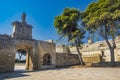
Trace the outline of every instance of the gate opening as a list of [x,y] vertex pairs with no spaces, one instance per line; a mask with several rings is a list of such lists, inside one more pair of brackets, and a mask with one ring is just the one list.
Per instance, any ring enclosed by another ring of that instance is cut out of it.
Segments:
[[16,51],[15,62],[15,70],[25,70],[26,62],[26,51],[23,49],[19,49]]

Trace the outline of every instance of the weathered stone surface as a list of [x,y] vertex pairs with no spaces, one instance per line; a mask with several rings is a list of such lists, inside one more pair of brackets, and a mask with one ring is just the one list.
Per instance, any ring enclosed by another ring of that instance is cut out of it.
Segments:
[[77,54],[71,54],[61,53],[57,53],[56,56],[56,66],[59,67],[64,66],[77,65],[80,63],[79,60],[79,58]]
[[[79,64],[78,54],[76,48],[74,47],[67,47],[63,45],[56,46],[53,42],[52,40],[44,41],[36,40],[32,39],[32,26],[26,23],[28,22],[25,21],[26,17],[26,16],[25,12],[22,16],[22,22],[20,22],[16,21],[12,23],[13,27],[13,32],[11,36],[5,34],[3,35],[0,34],[0,72],[10,71],[14,71],[15,59],[15,55],[17,50],[21,49],[25,50],[27,55],[26,62],[26,68],[27,70],[40,69],[45,69],[58,67],[63,66],[67,66],[72,65]],[[89,40],[88,43],[84,44],[83,43],[83,48],[81,49],[80,50],[81,53],[83,58],[83,61],[87,63],[98,63],[102,61],[106,62],[110,62],[110,52],[108,47],[105,41],[101,41],[93,43],[92,40]],[[115,41],[116,41],[117,48],[115,50],[115,61],[120,61],[120,39],[117,37]],[[45,55],[49,55],[46,59],[46,57],[44,58]],[[43,64],[46,63],[45,65]]]
[[[80,49],[80,53],[81,52],[83,57],[86,57],[86,59],[89,58],[87,59],[91,59],[89,60],[87,61],[91,61],[92,57],[93,58],[97,57],[92,55],[97,55],[102,56],[102,59],[104,59],[104,62],[110,62],[111,60],[110,52],[107,44],[105,41],[97,41],[99,42],[96,42],[92,43],[94,42],[90,43],[86,43],[82,45],[82,49]],[[114,52],[115,52],[115,61],[120,61],[120,57],[119,59],[120,55],[120,39],[117,37],[115,40],[117,48],[116,48]],[[70,53],[74,54],[78,54],[76,48],[74,47],[69,47]],[[92,61],[93,63],[94,61],[95,60]]]
[[1,49],[0,50],[0,71],[12,71],[14,70],[15,58],[15,54],[18,49],[24,49],[27,53],[26,68],[27,70],[40,69],[41,69],[43,56],[48,53],[49,54],[52,56],[52,66],[55,66],[56,63],[55,62],[56,57],[55,54],[56,54],[55,51],[55,44],[41,41],[31,40],[27,41],[29,40],[24,40],[12,39],[8,41],[4,40],[4,41],[0,39],[0,43],[1,42],[3,46],[0,45]]
[[[15,59],[15,55],[17,51],[17,50],[22,49],[26,51],[26,70],[41,69],[55,68],[57,66],[65,66],[72,65],[80,63],[79,62],[77,55],[71,54],[72,55],[68,55],[69,51],[67,47],[63,46],[61,48],[61,46],[56,48],[55,44],[50,40],[46,41],[34,40],[32,38],[32,26],[26,23],[25,18],[26,20],[26,15],[27,14],[23,13],[22,18],[22,22],[20,22],[16,21],[12,23],[13,27],[13,32],[11,36],[4,34],[6,35],[0,35],[0,72],[10,71],[14,71]],[[57,54],[56,56],[56,49],[61,50],[63,51],[62,54]],[[45,55],[49,55],[48,57],[44,57]],[[63,53],[65,52],[66,54]],[[56,59],[57,56],[57,61]]]
[[45,54],[49,54],[52,58],[51,59],[51,66],[50,64],[49,68],[52,67],[52,68],[56,66],[56,59],[55,44],[50,42],[41,41],[39,40],[33,40],[32,37],[32,26],[26,23],[25,18],[25,13],[22,17],[22,22],[14,22],[12,23],[13,27],[13,32],[12,36],[9,36],[5,34],[6,35],[0,35],[0,72],[13,71],[14,71],[15,59],[15,55],[17,51],[17,50],[22,49],[26,51],[27,58],[26,59],[26,68],[27,70],[40,69],[44,68],[43,63],[43,57]]
[[13,27],[13,29],[12,38],[26,40],[31,40],[32,38],[32,25],[27,24],[25,20],[26,19],[26,15],[27,14],[23,13],[22,18],[22,22],[20,22],[16,21],[12,23]]

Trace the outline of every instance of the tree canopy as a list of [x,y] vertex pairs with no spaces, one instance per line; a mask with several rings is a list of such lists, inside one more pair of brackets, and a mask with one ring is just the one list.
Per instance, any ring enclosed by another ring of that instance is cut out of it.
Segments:
[[56,16],[54,21],[54,25],[57,30],[58,34],[61,35],[61,38],[67,38],[68,40],[68,42],[70,42],[74,43],[75,47],[76,45],[77,52],[78,52],[81,65],[84,65],[81,55],[81,54],[78,47],[79,47],[82,42],[82,40],[84,37],[85,32],[83,28],[79,25],[79,22],[81,18],[81,12],[79,10],[72,8],[65,8],[62,14],[58,16]]
[[58,16],[56,16],[54,21],[54,25],[57,30],[58,34],[62,36],[60,37],[64,37],[68,39],[68,41],[81,40],[79,39],[83,38],[84,30],[79,26],[78,21],[80,20],[81,16],[81,12],[79,10],[72,8],[65,8],[62,14]]
[[[120,35],[120,0],[99,0],[96,2],[94,2],[90,4],[87,8],[82,14],[82,18],[83,24],[85,27],[89,32],[94,34],[97,31],[101,37],[102,36],[105,39],[107,43],[110,50],[111,56],[111,63],[114,64],[114,50],[116,47],[115,38]],[[109,39],[111,38],[111,40],[112,38],[111,43]]]
[[118,24],[120,21],[120,0],[99,0],[96,2],[91,3],[83,13],[82,19],[83,17],[83,23],[85,27],[86,25],[86,28],[92,32],[97,31],[95,30],[100,29],[100,34],[103,36],[101,37],[105,37],[104,32],[104,28],[107,27],[107,33],[110,38],[114,38],[116,36],[120,34],[120,30],[118,29],[120,29],[120,25]]

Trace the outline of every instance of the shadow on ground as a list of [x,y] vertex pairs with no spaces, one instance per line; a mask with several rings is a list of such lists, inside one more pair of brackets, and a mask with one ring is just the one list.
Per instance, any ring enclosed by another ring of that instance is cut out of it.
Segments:
[[49,70],[60,70],[68,68],[69,67],[62,67],[60,68],[51,69],[41,70],[35,70],[31,71],[23,70],[16,70],[13,72],[6,72],[0,73],[0,80],[8,79],[15,78],[24,77],[29,76],[31,76],[25,73],[36,72],[42,71],[40,72],[44,71]]
[[[41,71],[40,72],[48,70],[59,70],[57,71],[69,68],[82,68],[95,67],[103,67],[101,68],[106,67],[111,67],[111,63],[109,62],[101,62],[99,63],[92,63],[92,65],[90,66],[79,66],[81,65],[72,66],[60,67],[53,69],[39,70],[28,71],[24,70],[15,70],[14,72],[10,72],[0,73],[0,80],[9,79],[23,77],[29,76],[31,75],[25,73],[37,72]],[[115,67],[120,67],[120,62],[115,62]]]
[[2,80],[12,78],[22,77],[29,76],[29,75],[23,74],[27,72],[26,71],[18,70],[19,71],[9,72],[0,73],[0,80]]
[[90,66],[95,67],[120,67],[120,62],[114,62],[114,64],[111,64],[111,62],[100,62],[98,63],[92,63],[92,65]]

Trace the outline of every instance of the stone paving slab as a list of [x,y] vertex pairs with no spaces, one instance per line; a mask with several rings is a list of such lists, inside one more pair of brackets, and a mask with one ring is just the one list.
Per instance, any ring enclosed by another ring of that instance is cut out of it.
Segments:
[[27,71],[17,71],[10,73],[4,73],[0,74],[0,80],[120,80],[120,68],[67,68],[65,69],[56,69],[52,70],[38,71],[29,72]]

